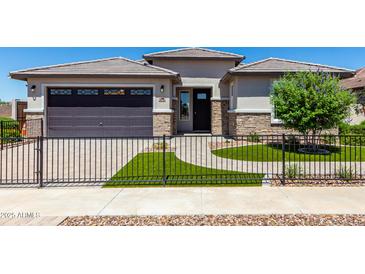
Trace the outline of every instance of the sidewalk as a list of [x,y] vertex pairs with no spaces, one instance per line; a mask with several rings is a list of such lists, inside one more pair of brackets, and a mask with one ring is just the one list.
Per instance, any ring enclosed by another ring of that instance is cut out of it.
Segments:
[[[365,214],[365,187],[237,187],[203,188],[199,187],[189,188],[129,188],[103,189],[95,187],[76,187],[74,188],[14,189],[0,189],[0,212],[17,214],[31,213],[38,214],[41,224],[47,224],[47,220],[52,220],[51,224],[63,219],[60,217],[87,215],[180,215],[203,214],[293,214],[297,213],[312,214]],[[22,224],[21,220],[0,220],[0,224]],[[34,220],[31,224],[37,224]]]

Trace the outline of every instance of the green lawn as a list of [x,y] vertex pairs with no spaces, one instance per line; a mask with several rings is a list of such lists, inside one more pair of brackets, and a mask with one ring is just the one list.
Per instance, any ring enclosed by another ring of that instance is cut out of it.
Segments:
[[[276,145],[256,144],[258,145],[239,146],[241,147],[219,149],[211,152],[219,157],[232,159],[252,161],[282,161],[282,149],[281,145]],[[291,149],[286,148],[285,155],[285,160],[288,161],[365,161],[365,147],[352,147],[348,146],[336,147],[325,147],[332,153],[325,155],[297,153],[297,147],[291,146]]]
[[[231,171],[212,169],[194,165],[184,162],[176,158],[175,154],[171,152],[166,152],[166,164],[167,186],[253,186],[261,186],[263,174],[246,173]],[[148,186],[161,186],[163,171],[163,152],[152,152],[150,153],[140,153],[133,158],[127,165],[118,171],[103,187]],[[131,180],[131,182],[126,182],[126,180]],[[200,179],[204,181],[196,181]]]
[[15,120],[9,117],[6,117],[0,116],[0,121],[14,121],[15,123]]

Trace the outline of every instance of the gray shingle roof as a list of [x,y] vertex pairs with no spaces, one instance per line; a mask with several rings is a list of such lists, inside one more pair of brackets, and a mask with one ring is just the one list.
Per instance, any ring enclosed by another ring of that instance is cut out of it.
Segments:
[[266,72],[270,73],[275,72],[279,73],[282,72],[287,72],[310,71],[319,71],[336,73],[353,73],[352,71],[347,69],[318,64],[288,60],[284,59],[276,58],[270,58],[247,64],[242,64],[236,67],[229,70],[230,73],[235,73],[258,72]]
[[195,47],[193,48],[184,48],[173,50],[164,51],[153,53],[143,55],[143,58],[147,59],[147,60],[155,58],[191,58],[212,59],[232,59],[241,61],[245,58],[244,56],[232,53],[225,52],[208,49],[204,48],[199,48]]
[[85,75],[104,76],[135,76],[178,77],[178,73],[164,68],[138,62],[121,57],[113,57],[115,58],[100,59],[96,60],[63,64],[51,66],[40,67],[10,72],[10,77],[17,79],[26,79],[27,77],[54,76],[81,76]]

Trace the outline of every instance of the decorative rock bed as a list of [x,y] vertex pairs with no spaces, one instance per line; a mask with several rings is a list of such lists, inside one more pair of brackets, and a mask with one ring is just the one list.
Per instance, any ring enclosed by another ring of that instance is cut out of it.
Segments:
[[349,214],[342,215],[338,214],[325,214],[321,215],[305,214],[274,214],[272,215],[218,215],[164,216],[96,216],[70,217],[66,218],[60,225],[65,226],[365,226],[365,215]]
[[365,177],[355,177],[352,179],[335,179],[330,175],[316,175],[316,177],[314,178],[310,176],[306,176],[299,179],[295,179],[287,178],[285,179],[285,183],[283,184],[279,176],[275,176],[271,181],[271,186],[290,187],[298,187],[302,186],[307,187],[342,187],[347,186],[345,187],[356,186],[365,186]]

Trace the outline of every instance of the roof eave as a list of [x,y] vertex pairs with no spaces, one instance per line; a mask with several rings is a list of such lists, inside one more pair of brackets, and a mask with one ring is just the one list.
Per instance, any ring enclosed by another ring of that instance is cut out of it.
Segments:
[[245,56],[239,57],[233,57],[235,56],[229,57],[191,57],[175,56],[171,57],[173,56],[149,56],[143,55],[143,58],[148,61],[152,61],[157,59],[162,60],[160,59],[169,60],[219,60],[231,60],[237,62],[241,62],[246,58]]
[[159,78],[176,79],[180,79],[180,75],[178,74],[164,75],[166,74],[52,74],[46,73],[42,74],[22,73],[18,73],[14,72],[9,74],[9,77],[13,79],[26,81],[29,78],[80,78],[95,77],[104,78],[119,77],[126,78],[130,77],[135,78]]
[[[232,75],[281,75],[287,73],[294,73],[299,72],[306,71],[308,70],[295,70],[297,71],[291,70],[273,71],[263,70],[259,71],[255,71],[251,70],[253,71],[230,71],[228,72]],[[353,73],[352,71],[330,71],[327,73],[331,73],[338,74],[342,77],[345,78],[350,77],[354,74]]]

